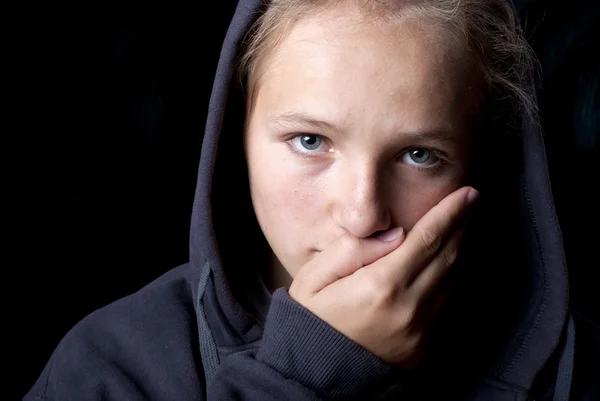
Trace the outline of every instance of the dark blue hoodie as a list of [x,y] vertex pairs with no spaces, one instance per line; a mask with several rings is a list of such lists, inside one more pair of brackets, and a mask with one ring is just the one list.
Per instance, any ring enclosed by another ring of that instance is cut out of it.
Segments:
[[410,371],[397,371],[293,301],[283,287],[271,295],[264,284],[268,247],[252,213],[242,145],[244,101],[234,73],[242,39],[256,17],[261,0],[240,0],[223,45],[211,97],[192,216],[189,263],[172,270],[139,291],[93,313],[77,324],[61,341],[35,385],[23,400],[84,401],[91,400],[271,400],[386,399],[409,400],[450,399],[473,400],[599,400],[600,366],[599,330],[588,320],[568,308],[568,281],[560,231],[553,204],[541,132],[535,121],[522,116],[510,135],[488,135],[476,147],[487,150],[470,182],[482,194],[474,231],[479,234],[467,239],[463,273],[454,294],[442,312],[424,361]]

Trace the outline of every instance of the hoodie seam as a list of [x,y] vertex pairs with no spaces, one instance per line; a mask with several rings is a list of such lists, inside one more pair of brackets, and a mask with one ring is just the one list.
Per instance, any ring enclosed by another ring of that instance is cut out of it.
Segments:
[[[537,221],[532,205],[527,185],[525,182],[522,186],[527,207],[528,214],[531,219],[532,228],[534,233],[535,244],[534,244],[536,252],[540,258],[543,275],[543,294],[541,304],[536,308],[536,312],[540,311],[540,309],[544,309],[547,304],[548,292],[548,280],[545,259],[542,251]],[[522,356],[534,333],[539,326],[540,318],[540,314],[537,312],[532,328],[527,333],[524,339],[519,346],[515,355],[506,369],[501,376],[503,380],[508,381],[507,377],[513,370],[517,362]]]

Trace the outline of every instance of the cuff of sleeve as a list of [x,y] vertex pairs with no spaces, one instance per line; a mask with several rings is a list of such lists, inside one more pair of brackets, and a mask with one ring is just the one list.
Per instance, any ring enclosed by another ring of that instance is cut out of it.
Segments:
[[261,346],[257,352],[256,359],[262,361],[288,378],[298,381],[328,399],[339,399],[359,394],[372,387],[376,387],[391,371],[391,367],[374,354],[336,330],[311,312],[294,301],[284,288],[280,288],[273,295],[264,330]]

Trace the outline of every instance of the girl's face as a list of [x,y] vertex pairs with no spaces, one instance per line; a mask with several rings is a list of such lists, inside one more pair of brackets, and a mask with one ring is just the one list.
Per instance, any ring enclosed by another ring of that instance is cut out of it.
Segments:
[[293,278],[301,267],[345,231],[361,239],[390,228],[401,226],[408,232],[426,212],[448,194],[464,184],[468,162],[471,125],[477,89],[464,47],[451,46],[443,29],[431,25],[405,23],[399,26],[370,24],[344,10],[300,20],[264,63],[245,138],[252,201],[259,223],[274,254]]

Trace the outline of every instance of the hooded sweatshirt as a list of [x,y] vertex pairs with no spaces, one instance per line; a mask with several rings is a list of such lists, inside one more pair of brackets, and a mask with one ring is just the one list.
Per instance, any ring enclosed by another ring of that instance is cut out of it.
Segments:
[[427,354],[418,366],[408,371],[396,369],[333,328],[292,299],[284,287],[271,294],[265,286],[269,251],[252,209],[242,143],[245,111],[244,96],[234,76],[242,41],[259,10],[261,0],[239,0],[223,44],[210,101],[191,222],[189,263],[175,268],[137,292],[89,314],[65,335],[25,400],[79,401],[114,400],[257,400],[417,400],[440,399],[477,400],[599,400],[600,330],[589,320],[569,308],[567,274],[561,236],[552,198],[541,131],[534,118],[523,116],[502,127],[511,127],[511,133],[480,135],[475,147],[477,168],[468,180],[481,194],[471,235],[466,238],[461,257],[462,269],[453,295],[444,307],[432,333]]

